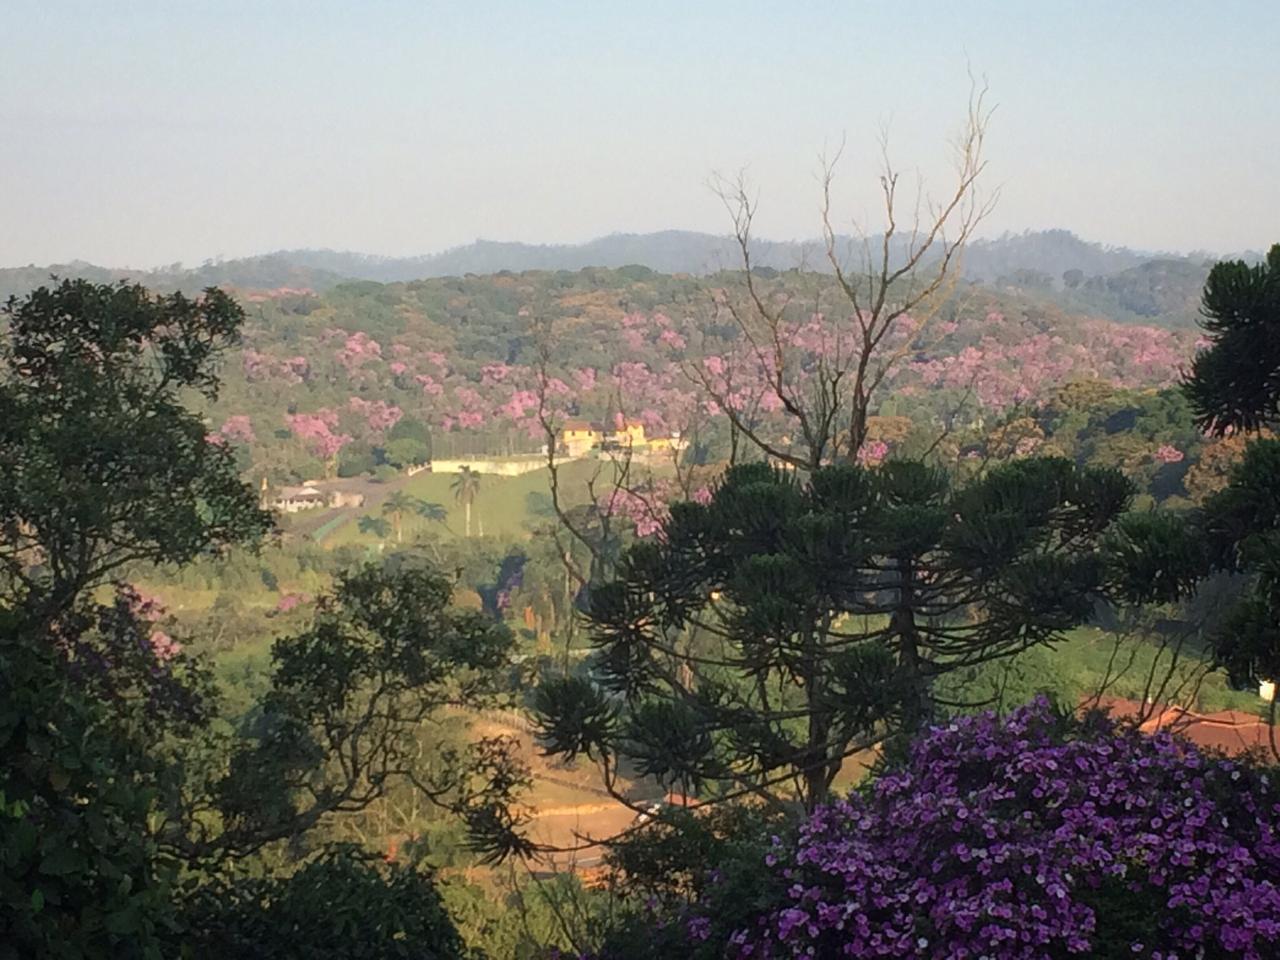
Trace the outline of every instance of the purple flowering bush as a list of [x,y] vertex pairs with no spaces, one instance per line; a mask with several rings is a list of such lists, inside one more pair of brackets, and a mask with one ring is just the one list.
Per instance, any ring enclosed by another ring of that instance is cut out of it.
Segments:
[[1157,960],[1203,957],[1266,958],[1280,955],[1280,794],[1266,771],[1230,760],[1205,756],[1180,738],[1121,730],[1101,717],[1080,723],[1060,716],[1041,698],[1001,720],[989,714],[958,719],[917,739],[904,766],[879,778],[867,791],[821,809],[801,827],[793,845],[776,844],[765,864],[786,883],[785,900],[732,933],[725,954],[731,957],[933,957],[966,958],[1148,957]]
[[1118,726],[1103,716],[1063,717],[1043,697],[1001,719],[989,714],[959,718],[916,739],[904,762],[850,797],[820,809],[787,839],[777,837],[755,857],[755,883],[745,884],[742,875],[703,887],[698,901],[650,926],[650,951],[605,947],[606,957],[671,955],[675,948],[685,958],[938,958],[1008,960],[1079,957],[1166,960],[1280,957],[1280,797],[1271,772],[1260,766],[1204,754],[1183,739],[1163,733],[1153,737]]

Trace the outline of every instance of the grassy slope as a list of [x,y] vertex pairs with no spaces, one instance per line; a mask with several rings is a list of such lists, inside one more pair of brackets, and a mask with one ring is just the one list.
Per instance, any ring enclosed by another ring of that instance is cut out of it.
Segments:
[[[1005,708],[1016,705],[1045,690],[1064,704],[1074,704],[1104,688],[1108,695],[1137,699],[1145,695],[1151,675],[1162,676],[1168,658],[1160,659],[1155,644],[1128,644],[1116,655],[1114,635],[1095,628],[1080,628],[1058,647],[1029,650],[1016,658],[948,681],[946,694],[958,700],[982,701],[998,693]],[[550,519],[539,513],[539,500],[544,510],[549,492],[549,471],[542,470],[516,477],[484,476],[473,510],[473,533],[479,535],[481,521],[485,535],[518,540],[530,536],[532,528]],[[264,690],[270,661],[270,637],[264,635],[217,654],[216,672],[230,694],[230,713],[244,709]],[[462,537],[464,510],[452,495],[453,475],[425,473],[404,481],[402,489],[413,496],[443,505],[449,511],[446,528],[415,516],[404,520],[404,541],[427,529],[449,536]],[[1168,683],[1165,699],[1175,698],[1205,712],[1232,709],[1259,713],[1263,702],[1251,691],[1230,691],[1221,674],[1209,674],[1193,693],[1179,682],[1185,670]],[[536,809],[583,806],[583,813],[601,800],[587,789],[540,777],[530,803]],[[380,516],[376,503],[364,511],[342,511],[348,521],[334,526],[322,544],[329,549],[344,544],[363,546],[372,552],[381,549],[380,538],[358,531],[359,515]],[[601,464],[579,461],[563,466],[560,480],[568,502],[582,502],[586,497],[586,483]],[[176,608],[197,609],[208,606],[217,592],[168,587],[164,599]],[[243,603],[266,612],[277,601],[277,595],[264,590],[240,596]],[[852,785],[863,774],[863,762],[851,762],[839,780],[842,786]],[[323,588],[316,582],[308,593]]]
[[1016,705],[1043,691],[1053,694],[1064,704],[1075,703],[1102,690],[1109,696],[1141,700],[1150,688],[1158,699],[1187,703],[1204,713],[1232,709],[1253,713],[1261,712],[1263,703],[1254,691],[1235,691],[1228,687],[1224,675],[1216,671],[1195,682],[1202,662],[1194,651],[1186,651],[1170,672],[1171,655],[1152,642],[1124,642],[1117,651],[1115,635],[1091,626],[1072,631],[1067,640],[1055,647],[1032,649],[1007,662],[993,665],[951,686],[951,692],[961,698],[983,699],[1002,687],[1006,706]]
[[[472,532],[507,539],[527,538],[532,527],[551,518],[537,513],[535,499],[548,505],[550,492],[550,471],[543,469],[515,477],[483,476],[472,510]],[[406,481],[402,489],[411,496],[442,505],[449,512],[444,526],[417,516],[406,517],[403,524],[404,539],[408,543],[417,533],[429,530],[458,537],[463,536],[465,525],[465,509],[455,498],[451,487],[457,475],[422,473]],[[609,464],[584,460],[565,463],[559,470],[563,501],[571,505],[586,500],[586,485],[596,471],[600,472],[599,491],[608,490]],[[381,516],[377,508],[360,512],[353,520],[338,527],[322,541],[329,549],[344,544],[378,545],[380,538],[358,531],[358,516]]]

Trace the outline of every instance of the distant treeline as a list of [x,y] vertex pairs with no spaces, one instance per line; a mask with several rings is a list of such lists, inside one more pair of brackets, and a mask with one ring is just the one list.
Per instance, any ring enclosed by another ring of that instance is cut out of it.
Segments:
[[[738,267],[738,258],[732,238],[687,231],[665,231],[646,234],[615,234],[577,245],[542,245],[479,240],[438,254],[397,258],[328,250],[290,250],[254,257],[205,263],[196,267],[173,264],[149,270],[107,268],[84,262],[0,269],[0,298],[23,294],[55,276],[103,282],[116,279],[139,280],[154,290],[194,290],[213,285],[253,291],[286,287],[325,291],[345,280],[400,282],[431,278],[530,271],[578,271],[588,268],[631,268],[669,274],[706,275]],[[973,243],[964,254],[963,271],[969,280],[1054,297],[1067,307],[1123,321],[1137,319],[1183,325],[1195,316],[1200,290],[1213,256],[1203,253],[1159,255],[1084,241],[1064,229],[1012,234]],[[818,241],[776,242],[757,240],[752,258],[760,272],[828,269]]]

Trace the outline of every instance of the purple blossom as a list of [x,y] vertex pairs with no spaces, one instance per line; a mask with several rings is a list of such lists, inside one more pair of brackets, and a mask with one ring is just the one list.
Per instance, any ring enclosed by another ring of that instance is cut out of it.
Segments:
[[[722,955],[733,958],[871,957],[988,957],[994,960],[1089,955],[1117,949],[1114,917],[1137,911],[1144,925],[1142,938],[1121,940],[1118,950],[1152,960],[1214,956],[1262,960],[1273,955],[1280,927],[1280,794],[1264,769],[1204,753],[1168,732],[1149,736],[1096,717],[1077,723],[1063,719],[1041,698],[1001,720],[990,714],[962,718],[932,729],[912,745],[906,765],[879,778],[868,790],[816,810],[791,844],[775,843],[759,868],[783,879],[782,900],[729,935]],[[684,926],[692,947],[718,908],[708,903],[691,909]]]

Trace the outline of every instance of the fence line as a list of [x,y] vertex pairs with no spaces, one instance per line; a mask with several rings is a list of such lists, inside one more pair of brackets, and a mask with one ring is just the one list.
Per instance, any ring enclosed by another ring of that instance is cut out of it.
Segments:
[[517,710],[489,708],[481,710],[472,711],[477,717],[500,725],[512,727],[526,733],[532,734],[537,732],[537,727],[527,715]]

